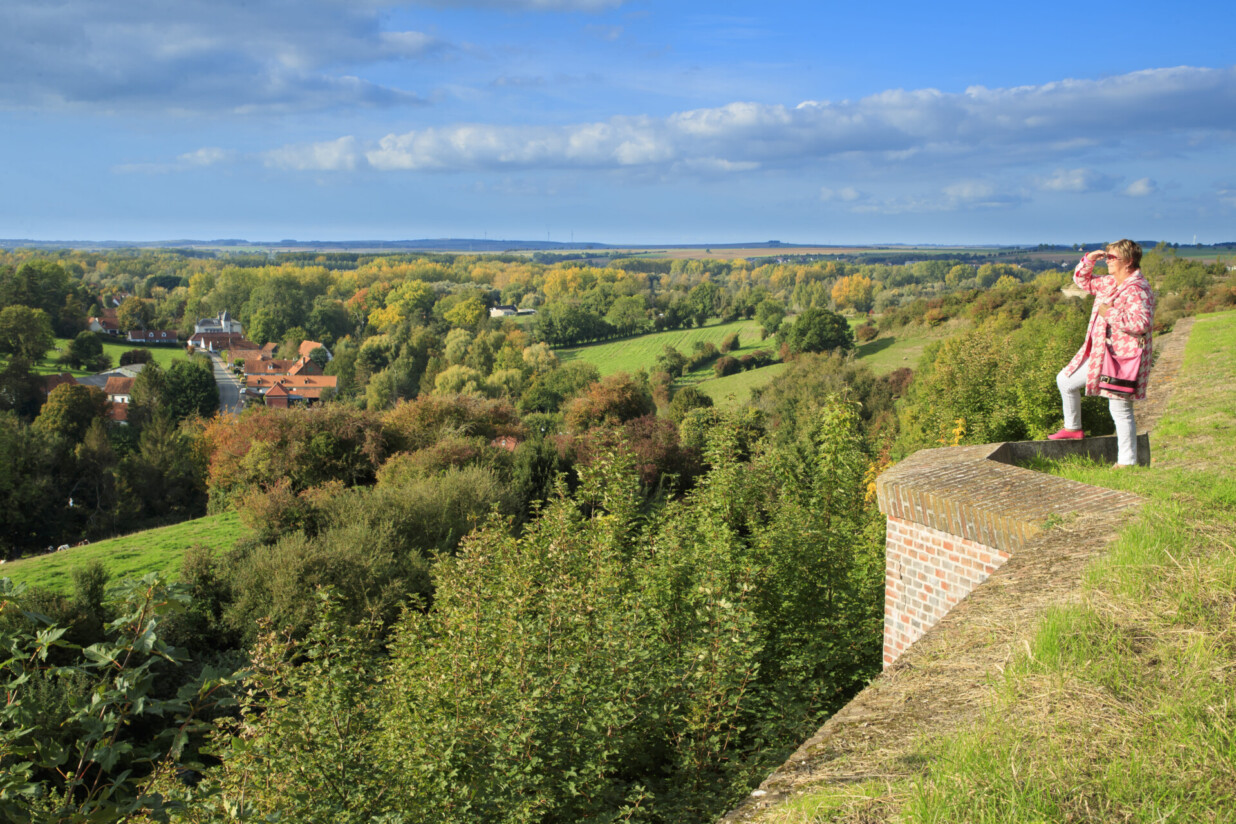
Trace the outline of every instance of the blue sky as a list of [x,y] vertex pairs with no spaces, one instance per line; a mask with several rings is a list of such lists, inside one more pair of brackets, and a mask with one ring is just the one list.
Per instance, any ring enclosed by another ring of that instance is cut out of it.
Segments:
[[718,243],[768,239],[828,243],[1065,243],[1126,236],[1203,244],[1236,239],[1236,3],[1121,3],[641,2],[637,0],[175,0],[5,0],[0,16],[1,237],[45,240],[510,238],[643,243]]

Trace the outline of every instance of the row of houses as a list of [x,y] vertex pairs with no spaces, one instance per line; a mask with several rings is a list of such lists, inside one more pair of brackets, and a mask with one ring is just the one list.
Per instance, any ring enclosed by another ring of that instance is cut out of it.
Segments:
[[[188,344],[196,348],[214,351],[229,348],[239,343],[252,344],[243,338],[243,329],[241,323],[232,319],[227,310],[223,310],[217,317],[198,320]],[[102,314],[88,319],[88,330],[116,337],[125,337],[128,342],[152,345],[175,345],[178,341],[177,331],[171,330],[121,329],[117,308],[105,307]]]
[[[338,384],[338,377],[324,375],[321,367],[309,356],[315,349],[326,348],[316,341],[305,341],[300,345],[296,359],[280,359],[274,357],[274,346],[229,349],[224,358],[239,369],[244,379],[243,397],[246,403],[261,402],[268,406],[286,408],[296,405],[313,405],[319,403],[327,390],[334,391]],[[332,357],[327,349],[328,361]]]

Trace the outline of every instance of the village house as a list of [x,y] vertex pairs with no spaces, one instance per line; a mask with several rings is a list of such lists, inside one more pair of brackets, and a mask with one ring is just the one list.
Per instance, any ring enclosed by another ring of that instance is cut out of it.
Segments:
[[243,328],[241,323],[233,319],[227,310],[222,310],[217,317],[200,319],[195,323],[194,334],[234,334],[238,336],[243,335]]
[[116,336],[121,335],[121,330],[119,325],[117,312],[115,308],[105,308],[101,315],[88,318],[88,327],[89,331]]
[[131,343],[137,343],[157,345],[161,344],[166,345],[173,345],[177,343],[177,334],[175,331],[163,330],[130,330],[127,334],[127,341]]

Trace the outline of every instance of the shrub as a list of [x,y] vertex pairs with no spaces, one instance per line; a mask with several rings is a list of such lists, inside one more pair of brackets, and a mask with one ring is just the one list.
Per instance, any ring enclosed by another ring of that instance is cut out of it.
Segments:
[[569,403],[564,410],[564,419],[569,431],[578,432],[602,422],[619,423],[655,412],[651,391],[646,380],[640,380],[625,373],[617,373],[588,388],[584,393]]
[[119,360],[119,365],[122,366],[136,364],[144,364],[150,362],[153,357],[152,353],[146,349],[130,349],[121,354]]
[[854,329],[855,339],[860,342],[867,342],[874,339],[878,334],[878,330],[872,323],[864,323]]
[[740,336],[738,332],[733,332],[724,338],[720,346],[720,352],[724,354],[740,348],[741,344],[740,340]]
[[693,386],[686,386],[675,393],[669,408],[669,417],[676,423],[681,423],[687,412],[693,409],[712,407],[714,403],[712,398]]
[[718,359],[714,364],[714,372],[717,377],[722,377],[733,374],[741,371],[742,366],[738,359],[730,356],[725,356]]

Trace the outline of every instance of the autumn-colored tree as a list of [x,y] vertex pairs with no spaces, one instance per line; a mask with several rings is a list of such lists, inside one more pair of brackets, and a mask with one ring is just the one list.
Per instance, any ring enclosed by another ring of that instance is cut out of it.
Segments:
[[607,377],[590,387],[582,394],[567,404],[564,410],[564,416],[567,427],[572,431],[579,432],[601,422],[620,423],[656,412],[648,382],[624,373],[618,373]]
[[859,312],[866,312],[872,308],[874,301],[874,285],[872,279],[860,274],[856,274],[840,278],[833,287],[831,294],[833,301],[838,308],[850,307]]
[[477,328],[488,314],[485,305],[479,297],[472,295],[459,302],[445,312],[443,318],[454,326],[460,328],[473,329]]
[[145,330],[153,318],[154,312],[150,303],[135,296],[131,296],[123,301],[117,310],[117,320],[122,330]]

